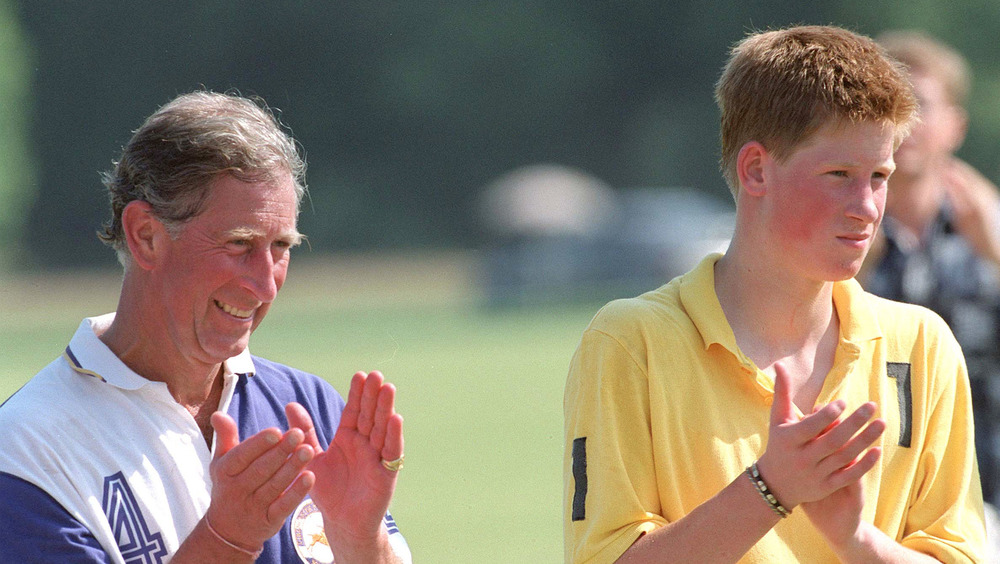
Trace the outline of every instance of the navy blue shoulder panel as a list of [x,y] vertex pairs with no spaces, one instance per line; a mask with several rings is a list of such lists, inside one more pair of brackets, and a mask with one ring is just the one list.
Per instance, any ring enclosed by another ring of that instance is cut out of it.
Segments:
[[0,472],[0,562],[50,562],[91,564],[113,562],[93,535],[85,526],[74,518],[54,499],[47,493],[33,484],[11,474]]
[[320,444],[324,449],[328,446],[336,431],[345,402],[332,386],[317,376],[258,357],[252,357],[258,373],[251,377],[240,375],[228,413],[237,421],[241,441],[264,429],[274,427],[284,430],[288,428],[284,411],[285,405],[293,401],[302,404],[312,416]]

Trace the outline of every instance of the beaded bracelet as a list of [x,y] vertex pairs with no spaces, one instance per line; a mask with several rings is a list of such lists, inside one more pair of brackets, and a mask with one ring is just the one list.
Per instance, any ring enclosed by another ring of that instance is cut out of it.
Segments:
[[782,518],[785,518],[791,514],[791,511],[785,508],[770,491],[760,474],[757,465],[755,461],[751,466],[746,469],[746,473],[757,490],[773,511]]
[[210,522],[207,513],[205,514],[204,521],[209,531],[220,541],[229,547],[244,554],[250,556],[254,561],[263,553],[263,547],[255,551],[248,550],[233,543],[224,538],[221,534],[217,532]]

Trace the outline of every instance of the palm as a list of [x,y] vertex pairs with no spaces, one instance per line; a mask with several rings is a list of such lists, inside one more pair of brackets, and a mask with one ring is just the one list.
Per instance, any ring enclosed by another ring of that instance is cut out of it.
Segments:
[[290,426],[302,428],[316,455],[308,468],[316,477],[310,495],[322,513],[328,538],[351,539],[351,542],[364,542],[379,536],[382,520],[387,510],[396,485],[397,472],[388,470],[382,464],[381,460],[394,460],[401,457],[403,450],[402,417],[394,411],[395,388],[386,382],[378,371],[367,374],[360,372],[353,377],[349,394],[334,439],[325,451],[319,446],[311,419],[301,406],[290,404],[287,411]]
[[802,504],[803,509],[816,528],[826,537],[840,542],[854,534],[860,525],[862,510],[864,506],[864,494],[861,481],[857,480],[841,488],[822,499]]
[[[357,527],[359,535],[375,530],[380,524],[383,516],[386,512],[396,483],[396,473],[386,471],[380,464],[381,454],[371,446],[369,438],[354,429],[346,429],[341,426],[328,450],[318,455],[309,468],[315,473],[316,479],[311,495],[327,520],[338,523],[349,523]],[[365,518],[363,523],[359,517]]]

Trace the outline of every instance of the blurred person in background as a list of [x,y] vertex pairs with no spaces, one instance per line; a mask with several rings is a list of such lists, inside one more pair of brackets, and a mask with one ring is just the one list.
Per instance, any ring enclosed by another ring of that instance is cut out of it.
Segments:
[[395,390],[378,372],[354,374],[346,404],[333,388],[318,377],[252,355],[247,348],[250,336],[262,321],[286,278],[291,249],[303,239],[296,227],[304,186],[304,164],[295,145],[265,105],[236,95],[196,92],[178,97],[155,112],[132,137],[105,183],[111,195],[112,219],[100,237],[116,250],[125,270],[117,312],[83,320],[64,353],[0,406],[0,523],[0,562],[334,562],[410,562],[409,549],[387,511],[403,458],[402,418],[394,411]]
[[876,295],[926,306],[941,315],[952,329],[965,355],[971,384],[977,452],[985,501],[994,506],[1000,501],[1000,278],[1000,197],[994,184],[954,154],[964,140],[968,123],[965,105],[970,89],[970,73],[966,61],[956,50],[921,32],[900,30],[885,33],[877,39],[891,55],[907,66],[919,106],[920,121],[895,153],[896,170],[891,179],[882,228],[859,278],[865,288]]
[[695,269],[640,297],[610,302],[591,321],[571,362],[565,393],[564,521],[566,562],[980,562],[984,548],[983,507],[974,451],[970,393],[961,349],[940,317],[923,307],[886,300],[864,292],[855,279],[882,217],[895,150],[908,132],[918,105],[903,68],[869,38],[830,26],[805,26],[752,34],[734,47],[715,91],[721,114],[722,169],[736,200],[736,229],[726,255],[709,255]]

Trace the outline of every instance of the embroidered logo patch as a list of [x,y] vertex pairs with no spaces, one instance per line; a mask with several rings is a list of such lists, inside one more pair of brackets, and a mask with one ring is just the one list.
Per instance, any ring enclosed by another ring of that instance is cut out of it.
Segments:
[[151,533],[140,509],[139,505],[122,472],[104,478],[104,485],[102,505],[124,560],[128,564],[161,564],[167,552],[160,533]]
[[291,536],[297,553],[304,564],[334,564],[334,557],[325,534],[322,515],[317,506],[307,497],[292,514],[291,523]]

